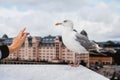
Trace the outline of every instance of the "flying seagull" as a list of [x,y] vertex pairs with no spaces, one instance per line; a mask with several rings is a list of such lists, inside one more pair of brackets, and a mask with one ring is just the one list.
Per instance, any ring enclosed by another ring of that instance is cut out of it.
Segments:
[[83,53],[81,54],[86,53],[87,53],[91,50],[93,49],[97,51],[98,53],[100,48],[96,43],[95,43],[89,40],[86,33],[84,35],[84,32],[79,33],[75,30],[73,28],[73,22],[70,20],[64,20],[64,21],[60,23],[56,23],[56,25],[60,25],[64,26],[62,34],[62,39],[65,46],[70,50],[80,54]]

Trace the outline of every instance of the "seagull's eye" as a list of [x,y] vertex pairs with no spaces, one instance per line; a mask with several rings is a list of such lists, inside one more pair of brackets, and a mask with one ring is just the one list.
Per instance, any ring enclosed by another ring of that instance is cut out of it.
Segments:
[[64,22],[67,22],[67,20],[64,20]]

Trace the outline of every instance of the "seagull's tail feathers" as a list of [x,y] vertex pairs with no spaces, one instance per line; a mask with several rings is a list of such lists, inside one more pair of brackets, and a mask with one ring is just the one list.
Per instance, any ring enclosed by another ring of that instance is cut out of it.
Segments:
[[92,41],[91,43],[93,44],[93,49],[89,51],[91,52],[102,53],[107,53],[105,52],[112,53],[116,53],[117,51],[113,49],[109,50],[107,50],[101,47],[96,43]]
[[101,47],[97,45],[99,44],[95,44],[96,51],[99,53],[100,53],[100,50],[104,48]]
[[103,48],[98,45],[98,44],[93,41],[91,41],[92,47],[93,48],[88,51],[93,52],[95,52],[100,53]]

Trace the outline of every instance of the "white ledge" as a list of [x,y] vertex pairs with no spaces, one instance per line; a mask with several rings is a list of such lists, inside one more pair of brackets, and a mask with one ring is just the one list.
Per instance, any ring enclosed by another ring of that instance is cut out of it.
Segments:
[[82,66],[76,67],[72,67],[68,65],[0,65],[0,80],[109,80],[109,79],[97,73],[86,68]]

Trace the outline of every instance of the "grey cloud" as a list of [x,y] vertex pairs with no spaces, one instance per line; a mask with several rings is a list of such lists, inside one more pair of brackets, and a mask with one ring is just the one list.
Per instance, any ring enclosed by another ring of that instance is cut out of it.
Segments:
[[110,32],[108,36],[112,38],[119,38],[120,40],[120,16],[117,16],[117,18],[115,18],[115,20],[113,24],[111,25],[113,25],[113,29],[111,33],[110,35]]
[[76,11],[80,9],[81,7],[85,6],[91,2],[91,0],[73,0],[75,1],[71,0],[2,0],[1,2],[0,0],[0,4],[4,6],[5,5],[18,6],[22,8],[33,9],[40,9],[46,11],[52,11],[54,12],[59,11],[57,12],[66,11]]
[[[3,0],[1,1],[0,2],[1,7],[2,9],[2,5],[11,5],[14,7],[16,7],[15,14],[13,9],[8,9],[7,14],[0,15],[0,25],[1,31],[0,29],[0,34],[6,33],[10,36],[14,36],[23,26],[27,26],[27,31],[31,33],[32,36],[45,36],[50,34],[55,35],[61,35],[62,29],[62,27],[57,28],[54,26],[55,22],[64,20],[65,19],[69,19],[73,21],[79,33],[82,29],[84,29],[88,32],[90,39],[97,40],[105,40],[111,38],[111,39],[116,37],[119,38],[119,33],[120,28],[119,27],[120,19],[116,19],[119,15],[112,11],[114,11],[113,8],[110,7],[114,4],[105,4],[104,2],[102,3],[98,3],[96,4],[91,2],[93,1],[89,0],[63,0],[65,1],[61,0],[27,0],[21,1],[23,0]],[[20,12],[19,7],[26,8],[26,11],[21,11]],[[107,31],[110,27],[113,30],[111,31]],[[0,10],[2,14],[2,10],[0,8]],[[107,30],[104,30],[104,26],[105,28]],[[101,30],[101,33],[98,32]],[[13,14],[13,16],[10,15]],[[6,7],[5,9],[7,9]],[[91,6],[92,5],[94,6]],[[11,14],[8,14],[9,13]],[[83,22],[85,23],[82,23]]]
[[[88,21],[102,23],[100,22],[105,23],[111,23],[113,21],[113,14],[111,13],[114,13],[112,11],[107,4],[101,3],[100,3],[94,7],[89,7],[89,6],[81,9],[81,11],[79,13],[81,16],[83,20],[87,20]],[[112,15],[111,15],[111,14],[112,14]]]

